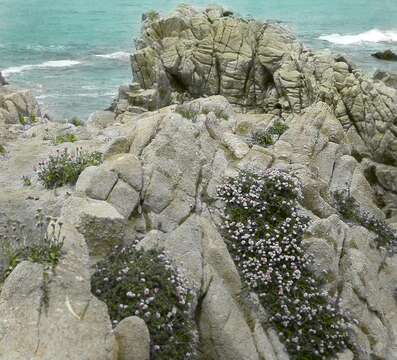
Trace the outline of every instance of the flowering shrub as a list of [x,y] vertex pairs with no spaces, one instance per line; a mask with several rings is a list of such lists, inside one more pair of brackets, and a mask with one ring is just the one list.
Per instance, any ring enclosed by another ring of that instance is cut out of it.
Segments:
[[52,268],[58,263],[62,255],[62,250],[64,239],[61,235],[62,223],[50,217],[46,217],[42,214],[42,210],[38,209],[35,216],[36,222],[36,226],[39,232],[39,241],[34,243],[29,243],[26,231],[25,226],[17,223],[7,225],[3,230],[4,235],[0,235],[0,241],[2,259],[0,259],[0,284],[3,283],[8,276],[20,262],[27,260],[36,263],[42,264]]
[[176,360],[193,359],[197,357],[195,350],[196,335],[191,317],[191,293],[184,285],[181,277],[163,253],[155,250],[146,251],[138,250],[134,246],[125,248],[116,247],[106,259],[98,263],[91,281],[93,293],[108,305],[110,317],[114,327],[124,318],[135,315],[144,319],[149,329],[151,340],[151,359],[159,360],[172,359]]
[[305,254],[302,245],[302,238],[309,221],[298,213],[298,202],[303,197],[298,180],[287,173],[273,169],[261,173],[241,172],[238,177],[229,179],[218,190],[218,194],[225,204],[223,212],[223,228],[230,251],[243,279],[250,289],[257,293],[262,304],[270,314],[270,320],[277,330],[292,359],[323,359],[331,357],[346,346],[348,322],[340,310],[336,299],[332,299],[322,290],[320,281],[309,272],[310,258]]
[[75,153],[70,153],[66,148],[62,151],[57,151],[56,155],[50,155],[49,160],[40,162],[36,170],[39,179],[46,188],[54,188],[62,186],[66,184],[75,184],[79,176],[84,169],[89,166],[95,166],[102,163],[102,155],[98,152],[89,153],[84,151],[80,148],[76,149]]
[[339,191],[334,193],[335,205],[337,209],[344,218],[360,225],[375,233],[377,236],[377,245],[386,247],[392,253],[394,253],[397,246],[397,231],[392,228],[384,221],[373,216],[367,211],[361,209],[357,201],[346,191]]

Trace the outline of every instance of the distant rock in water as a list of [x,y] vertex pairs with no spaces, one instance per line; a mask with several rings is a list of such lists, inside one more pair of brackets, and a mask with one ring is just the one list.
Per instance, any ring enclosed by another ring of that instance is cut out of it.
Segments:
[[397,61],[397,54],[396,54],[392,51],[390,49],[382,52],[377,52],[371,55],[374,57],[381,60],[392,61]]
[[397,89],[397,74],[387,72],[379,70],[377,70],[373,76],[374,80],[379,80],[386,84],[388,86]]
[[8,85],[8,83],[3,76],[1,72],[0,73],[0,86],[7,85]]

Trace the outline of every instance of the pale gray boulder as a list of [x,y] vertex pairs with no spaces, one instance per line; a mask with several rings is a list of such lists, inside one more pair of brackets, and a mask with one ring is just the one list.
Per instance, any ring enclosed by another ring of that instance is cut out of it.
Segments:
[[150,336],[149,331],[145,323],[145,321],[138,317],[133,316],[124,319],[118,324],[114,331],[118,346],[118,356],[117,360],[149,360],[150,356]]
[[93,199],[100,200],[106,200],[118,180],[118,177],[116,173],[110,171],[106,171],[103,167],[94,166],[90,166],[85,169],[80,175],[76,184],[76,190],[77,194],[83,194]]
[[65,222],[62,231],[65,241],[63,249],[64,254],[59,263],[53,271],[45,269],[43,265],[26,262],[21,263],[10,275],[3,286],[0,297],[0,360],[24,360],[28,359],[39,360],[79,360],[83,359],[92,360],[117,360],[117,349],[106,305],[95,298],[91,293],[88,250],[83,237],[71,226]]

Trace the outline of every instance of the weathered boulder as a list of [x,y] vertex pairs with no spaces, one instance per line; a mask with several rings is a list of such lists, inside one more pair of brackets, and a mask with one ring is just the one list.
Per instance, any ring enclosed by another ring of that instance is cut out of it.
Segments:
[[136,316],[132,316],[124,319],[118,324],[114,331],[118,346],[118,356],[117,360],[149,360],[150,354],[150,338],[149,331],[144,321]]
[[397,304],[393,298],[395,284],[392,279],[396,277],[397,265],[396,256],[388,257],[383,250],[376,250],[375,235],[364,228],[359,226],[348,226],[340,219],[335,214],[326,219],[314,221],[309,229],[306,241],[308,252],[314,256],[314,269],[319,276],[324,278],[331,293],[340,297],[342,306],[358,321],[353,328],[353,342],[358,350],[360,359],[369,359],[372,354],[381,359],[395,359],[397,354],[396,322],[397,310]]
[[3,286],[0,297],[0,359],[27,360],[25,359],[43,360],[64,359],[79,360],[83,358],[89,360],[116,360],[117,356],[114,337],[106,306],[92,295],[90,289],[89,257],[86,245],[82,236],[71,226],[65,223],[62,232],[65,237],[64,254],[59,263],[53,271],[45,269],[43,265],[26,262],[21,263],[10,275]]
[[375,159],[381,162],[387,159],[396,162],[397,141],[393,125],[396,120],[396,92],[379,82],[375,82],[352,66],[342,57],[334,57],[326,53],[313,53],[302,46],[293,35],[280,25],[247,20],[232,16],[223,10],[211,8],[201,11],[185,6],[180,6],[168,16],[159,16],[146,19],[138,48],[131,58],[132,67],[135,79],[143,89],[155,91],[160,99],[168,99],[168,103],[177,103],[187,98],[196,98],[211,95],[223,95],[233,104],[245,111],[285,113],[298,113],[319,100],[327,103],[345,129],[353,128]]
[[79,232],[83,235],[88,247],[91,256],[103,256],[108,253],[114,246],[122,243],[125,229],[125,219],[109,202],[77,197],[73,196],[66,201],[62,211],[62,216],[68,219],[69,222],[74,225]]
[[106,171],[103,167],[91,166],[83,171],[79,177],[76,186],[76,192],[79,194],[84,194],[89,197],[93,199],[100,200],[106,200],[114,187],[119,177],[115,173],[110,171]]
[[372,56],[376,58],[381,60],[392,61],[397,61],[397,54],[396,54],[391,50],[389,49],[382,52],[377,52],[372,54]]
[[11,86],[0,86],[0,125],[2,121],[11,124],[15,124],[20,122],[20,118],[25,116],[30,117],[35,117],[39,118],[41,114],[39,106],[36,100],[33,96],[31,92],[27,90],[20,90],[15,88]]
[[113,123],[115,118],[115,114],[113,112],[109,111],[97,111],[90,115],[88,119],[86,124],[88,128],[101,129],[105,128]]
[[7,85],[8,85],[7,81],[6,81],[1,72],[0,73],[0,86]]
[[391,73],[390,73],[383,71],[377,70],[373,76],[374,81],[375,80],[379,80],[386,84],[388,86],[393,88],[397,90],[397,74]]

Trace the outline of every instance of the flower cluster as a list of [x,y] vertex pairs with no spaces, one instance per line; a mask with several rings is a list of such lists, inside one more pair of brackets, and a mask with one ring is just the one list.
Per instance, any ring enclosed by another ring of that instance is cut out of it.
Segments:
[[298,205],[303,196],[298,179],[285,172],[273,168],[262,173],[241,172],[238,177],[229,179],[218,190],[218,196],[224,201],[223,218],[223,229],[230,251],[243,279],[252,291],[257,293],[261,302],[271,315],[270,319],[278,331],[293,359],[324,359],[333,356],[346,346],[348,322],[338,306],[336,299],[331,299],[325,291],[321,289],[321,282],[309,272],[311,259],[304,251],[302,244],[303,235],[308,225],[308,219],[299,214]]
[[164,253],[154,250],[147,251],[139,250],[134,246],[129,247],[116,247],[106,259],[98,263],[91,281],[93,293],[108,305],[109,312],[113,325],[116,326],[124,318],[135,315],[144,319],[149,329],[151,340],[151,359],[193,359],[197,358],[196,347],[196,341],[197,335],[194,329],[191,311],[191,292],[184,284],[184,279],[174,268]]
[[17,222],[8,224],[1,230],[0,239],[0,283],[2,283],[20,262],[27,260],[35,263],[39,263],[51,267],[55,267],[62,255],[62,251],[64,238],[61,234],[63,224],[55,218],[48,216],[44,216],[42,209],[37,209],[35,216],[35,222],[37,233],[38,241],[32,242],[28,236],[28,232],[25,226]]
[[84,169],[89,166],[95,166],[102,163],[102,155],[98,152],[89,153],[82,150],[82,148],[77,148],[75,152],[71,154],[66,148],[62,151],[58,150],[55,155],[50,155],[49,160],[40,162],[36,171],[39,179],[46,188],[54,188],[69,184],[75,184],[79,176]]
[[376,241],[379,246],[383,246],[387,248],[390,254],[395,254],[397,247],[397,231],[392,228],[384,221],[375,217],[365,210],[361,209],[357,201],[352,197],[348,191],[338,191],[333,194],[335,201],[335,206],[339,212],[344,218],[360,225],[375,233],[377,237]]

